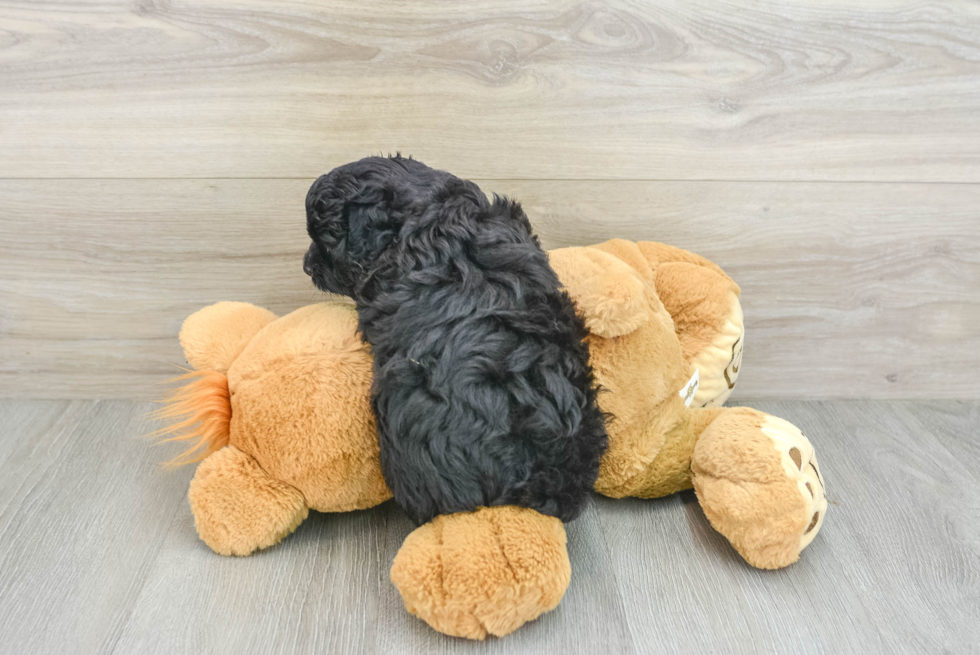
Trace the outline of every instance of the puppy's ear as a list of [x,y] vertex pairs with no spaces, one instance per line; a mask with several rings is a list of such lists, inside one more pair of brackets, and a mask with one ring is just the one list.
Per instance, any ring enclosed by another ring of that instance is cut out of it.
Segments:
[[347,253],[352,260],[361,263],[371,261],[394,240],[398,228],[391,216],[391,206],[382,199],[379,203],[347,203],[346,208],[348,230]]
[[323,247],[329,249],[335,248],[344,239],[347,230],[344,218],[344,207],[349,185],[352,181],[349,176],[322,175],[313,184],[309,190],[306,199],[307,225],[309,237]]
[[372,175],[357,175],[355,171],[350,172],[338,170],[320,177],[312,186],[306,200],[308,227],[311,238],[327,249],[336,251],[336,255],[345,257],[357,263],[365,263],[376,257],[394,238],[397,228],[396,222],[391,219],[392,202],[398,195],[391,181]]

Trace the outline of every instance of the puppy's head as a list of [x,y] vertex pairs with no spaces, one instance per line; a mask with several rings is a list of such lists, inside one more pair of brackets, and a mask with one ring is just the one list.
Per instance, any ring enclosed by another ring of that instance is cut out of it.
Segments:
[[395,240],[407,217],[420,212],[447,180],[454,178],[447,173],[429,168],[419,161],[398,157],[371,157],[338,167],[315,181],[308,193],[306,201],[307,227],[312,242],[304,259],[304,270],[320,290],[352,296],[375,262]]

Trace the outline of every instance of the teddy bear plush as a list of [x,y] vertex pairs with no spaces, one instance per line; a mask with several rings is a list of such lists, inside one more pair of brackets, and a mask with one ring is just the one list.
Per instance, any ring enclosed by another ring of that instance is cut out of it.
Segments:
[[[563,248],[549,252],[550,260],[589,329],[588,341],[602,409],[609,414],[609,447],[602,459],[595,490],[610,497],[656,498],[693,487],[707,519],[751,565],[765,569],[791,565],[819,531],[827,509],[823,481],[811,444],[799,429],[783,420],[746,407],[723,408],[740,372],[744,333],[738,286],[715,264],[694,254],[658,243],[615,240],[590,247]],[[370,396],[372,362],[369,346],[360,339],[354,306],[331,301],[308,306],[279,318],[267,310],[245,303],[223,302],[202,309],[186,319],[179,336],[190,370],[158,416],[176,421],[162,431],[195,443],[173,463],[199,462],[188,497],[200,538],[218,554],[242,556],[275,544],[296,529],[310,511],[338,512],[369,508],[392,497],[382,476]],[[500,506],[438,517],[411,532],[394,559],[390,575],[408,610],[442,633],[476,639],[507,634],[559,604],[572,573],[561,521],[519,506]]]

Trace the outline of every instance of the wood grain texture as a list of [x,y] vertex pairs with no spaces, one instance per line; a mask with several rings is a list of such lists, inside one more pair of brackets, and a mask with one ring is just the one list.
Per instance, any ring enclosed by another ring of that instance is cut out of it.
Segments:
[[74,3],[2,0],[0,16],[0,177],[309,177],[370,152],[401,150],[469,178],[520,179],[636,179],[980,181],[980,6],[969,0],[924,3],[917,0],[719,2],[715,0],[530,1],[447,3],[263,0],[186,2],[178,0],[89,0]]
[[[658,502],[607,500],[598,503],[603,532],[612,552],[620,555],[612,559],[636,643],[663,645],[663,652],[893,652],[973,652],[980,634],[975,618],[980,610],[980,542],[977,538],[976,480],[932,434],[927,414],[921,417],[918,404],[869,402],[763,402],[751,405],[799,424],[816,447],[832,504],[823,529],[798,563],[781,571],[759,571],[746,566],[726,541],[709,527],[692,491]],[[972,423],[946,435],[958,442],[971,440],[979,425]],[[959,407],[963,405],[935,402],[933,408]]]
[[331,653],[627,653],[712,652],[876,653],[973,652],[980,641],[980,516],[980,481],[972,455],[980,422],[980,403],[948,401],[771,401],[749,404],[792,421],[804,429],[816,447],[832,506],[822,530],[797,564],[778,572],[751,569],[707,522],[692,492],[654,501],[595,499],[580,519],[567,527],[573,575],[562,605],[506,638],[476,643],[442,636],[407,614],[387,576],[391,561],[412,526],[399,508],[390,502],[368,511],[336,515],[314,514],[281,545],[247,558],[223,558],[212,553],[197,538],[185,496],[191,469],[164,474],[155,465],[168,454],[132,438],[149,427],[141,416],[150,406],[142,402],[0,401],[0,460],[5,472],[0,483],[0,653]]
[[147,576],[177,508],[183,504],[189,472],[167,475],[159,469],[160,454],[137,437],[150,429],[143,416],[152,406],[123,402],[36,402],[14,404],[2,403],[0,445],[3,473],[0,477],[0,635],[0,653],[90,653],[111,651]]
[[343,653],[372,655],[375,651],[380,601],[379,586],[391,563],[383,560],[384,521],[381,510],[340,514],[312,513],[299,529],[279,546],[246,558],[222,557],[213,553],[197,537],[189,507],[184,502],[168,533],[114,650],[118,653]]
[[[898,184],[505,181],[480,181],[483,188],[521,198],[546,247],[589,244],[614,237],[657,240],[699,252],[723,266],[742,287],[748,339],[737,394],[746,397],[797,398],[980,397],[980,185]],[[0,396],[157,398],[162,393],[158,384],[184,362],[175,336],[183,319],[201,306],[224,299],[250,301],[283,313],[322,298],[300,269],[307,242],[302,209],[308,180],[0,180]]]
[[[972,417],[979,417],[976,403],[928,403],[925,410],[920,403],[886,404],[854,401],[837,403],[761,402],[754,407],[782,416],[802,427],[817,449],[833,506],[817,540],[827,531],[825,563],[840,572],[835,584],[851,581],[868,621],[878,629],[885,652],[971,652],[980,642],[980,532],[980,505],[977,501],[975,462],[964,460],[960,444],[974,443],[980,424],[961,421],[953,430],[944,418],[963,414],[963,406],[972,407]],[[856,607],[838,617],[854,624]]]
[[[960,462],[980,481],[980,468],[974,464],[980,461],[980,441],[976,437],[974,426],[980,425],[980,406],[969,402],[951,403],[936,401],[916,403],[914,415],[924,430],[933,434],[954,457]],[[973,438],[963,438],[964,434],[970,437],[971,433]]]

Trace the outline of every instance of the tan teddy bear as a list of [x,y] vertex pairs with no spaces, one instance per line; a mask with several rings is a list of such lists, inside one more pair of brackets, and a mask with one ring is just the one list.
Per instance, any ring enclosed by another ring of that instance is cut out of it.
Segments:
[[[738,288],[716,265],[691,253],[660,244],[615,240],[592,247],[555,249],[549,259],[588,325],[591,362],[601,387],[600,405],[614,417],[608,425],[609,443],[595,488],[606,496],[655,498],[693,487],[708,519],[752,566],[776,569],[794,562],[820,529],[826,510],[823,482],[809,442],[795,425],[749,408],[720,408],[737,380],[744,338]],[[369,508],[391,498],[380,469],[378,444],[369,400],[372,369],[370,350],[356,332],[357,316],[350,304],[325,303],[304,307],[281,318],[246,303],[223,302],[200,310],[186,320],[179,337],[192,369],[159,416],[179,420],[164,431],[198,442],[175,463],[200,461],[188,494],[199,535],[216,553],[241,556],[277,543],[301,523],[310,511],[335,512]],[[524,507],[499,506],[439,517],[411,532],[395,558],[390,575],[409,610],[445,634],[481,639],[490,634],[502,636],[558,605],[572,574],[562,522]]]

